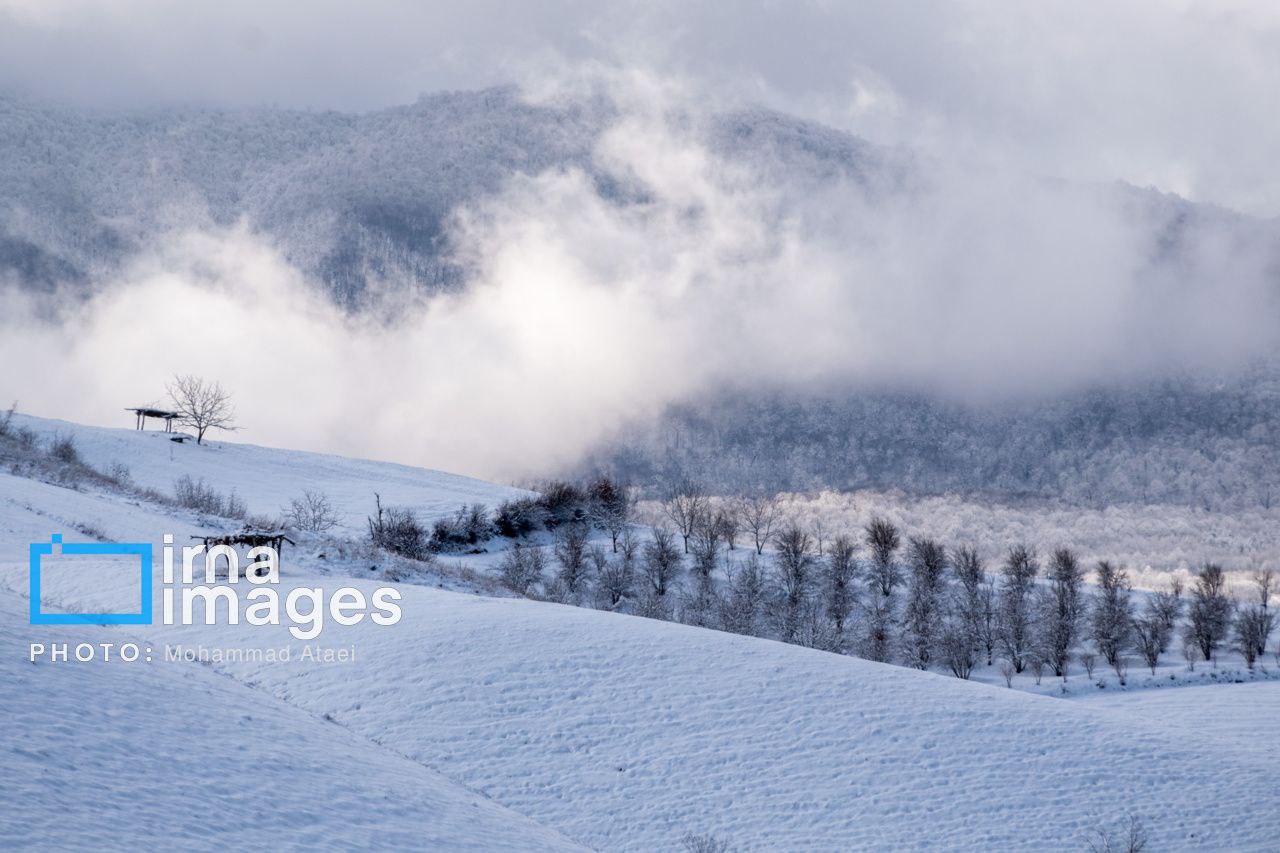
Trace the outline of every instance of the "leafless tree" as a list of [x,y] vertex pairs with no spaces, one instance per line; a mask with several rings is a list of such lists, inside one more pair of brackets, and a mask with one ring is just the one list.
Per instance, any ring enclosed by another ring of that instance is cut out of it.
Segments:
[[1159,661],[1164,630],[1163,624],[1157,615],[1149,615],[1134,620],[1132,628],[1133,645],[1136,649],[1154,676]]
[[1165,652],[1171,639],[1182,611],[1182,600],[1183,584],[1180,578],[1174,578],[1168,591],[1160,591],[1153,593],[1148,602],[1148,611],[1151,616],[1157,619],[1161,627],[1160,644],[1160,653]]
[[282,509],[285,524],[295,530],[307,532],[323,533],[337,526],[339,522],[329,498],[321,492],[306,490],[301,497],[292,499],[289,507]]
[[941,623],[941,596],[947,559],[945,548],[935,540],[927,538],[912,538],[909,542],[910,572],[908,578],[908,591],[903,623],[903,651],[905,662],[918,669],[927,670],[935,657],[935,647]]
[[1067,674],[1072,649],[1076,639],[1083,609],[1083,572],[1075,555],[1071,550],[1063,548],[1055,551],[1050,559],[1048,568],[1049,582],[1041,599],[1039,620],[1042,656],[1053,669],[1055,676],[1062,677]]
[[180,422],[191,426],[196,432],[197,444],[201,444],[206,433],[210,428],[228,431],[239,429],[234,423],[234,410],[229,393],[224,390],[218,382],[191,375],[175,376],[167,388],[173,410],[178,413]]
[[1003,658],[1000,667],[1000,672],[1006,682],[1006,687],[1011,688],[1014,675],[1019,671],[1012,661]]
[[1081,665],[1085,668],[1088,679],[1092,679],[1093,677],[1097,659],[1096,654],[1090,651],[1085,651],[1079,654]]
[[1130,587],[1127,572],[1105,560],[1099,562],[1097,570],[1098,593],[1094,603],[1091,629],[1094,643],[1108,664],[1114,666],[1121,652],[1129,645],[1133,621],[1130,599]]
[[557,582],[564,597],[571,602],[580,601],[586,581],[587,553],[590,529],[585,523],[573,522],[561,526],[557,529],[553,552],[559,566]]
[[690,539],[708,511],[708,500],[699,486],[686,480],[671,492],[663,503],[663,512],[683,538],[684,553],[688,555],[690,548]]
[[968,679],[978,660],[976,648],[969,625],[961,618],[957,617],[947,621],[942,630],[939,641],[939,653],[942,661],[957,678]]
[[602,606],[610,610],[616,610],[624,599],[630,596],[634,577],[634,561],[621,556],[612,557],[601,547],[597,546],[590,549],[588,553],[588,560],[594,572],[597,592]]
[[721,613],[721,625],[724,630],[745,635],[758,635],[759,617],[766,593],[766,578],[760,555],[749,553],[747,559],[729,572],[728,593],[723,599]]
[[1095,829],[1092,837],[1089,842],[1090,853],[1142,853],[1148,846],[1148,836],[1140,820],[1133,816],[1129,816],[1124,830],[1118,835],[1114,834],[1110,831],[1102,828]]
[[606,477],[600,477],[588,487],[587,493],[589,498],[589,516],[592,524],[610,534],[613,552],[617,554],[620,537],[630,524],[636,500],[631,489]]
[[1198,571],[1191,596],[1188,631],[1200,650],[1204,660],[1210,660],[1218,646],[1226,638],[1230,626],[1232,606],[1225,589],[1226,581],[1222,567],[1208,562]]
[[873,518],[864,531],[871,558],[867,574],[868,593],[866,605],[866,636],[862,655],[869,659],[884,662],[890,660],[896,613],[895,591],[903,577],[895,557],[901,542],[899,531],[891,522],[881,518]]
[[1258,604],[1257,613],[1253,618],[1256,623],[1251,629],[1257,641],[1256,656],[1265,655],[1267,642],[1275,626],[1276,615],[1269,607],[1269,602],[1274,592],[1276,584],[1276,574],[1273,569],[1267,568],[1254,572],[1252,579],[1255,586]]
[[1236,617],[1234,627],[1234,647],[1243,657],[1248,668],[1252,670],[1258,657],[1265,652],[1267,636],[1272,628],[1270,623],[1271,615],[1261,605],[1253,604],[1242,609]]
[[736,515],[742,528],[750,534],[758,555],[762,554],[764,546],[771,540],[772,531],[779,518],[780,509],[777,496],[754,495],[740,498],[736,503]]
[[1128,658],[1122,654],[1118,654],[1113,662],[1111,662],[1111,666],[1116,674],[1119,686],[1124,686],[1127,682],[1127,675],[1129,663]]
[[776,556],[775,561],[775,575],[783,597],[784,615],[782,627],[783,641],[791,642],[795,640],[803,603],[812,583],[812,540],[810,534],[797,524],[789,523],[775,537]]
[[715,523],[720,535],[730,551],[736,550],[736,541],[741,528],[736,506],[732,501],[721,504],[715,511]]
[[518,543],[504,556],[499,566],[500,576],[503,584],[516,593],[524,595],[536,584],[542,582],[545,569],[545,559],[542,549],[535,547],[526,547]]
[[826,592],[827,614],[833,625],[837,637],[842,637],[845,631],[846,623],[854,607],[856,596],[854,586],[856,566],[855,556],[856,547],[852,539],[846,536],[838,536],[832,543],[829,554],[825,562],[826,574]]
[[870,551],[871,561],[868,581],[882,597],[891,596],[902,579],[902,573],[895,560],[895,555],[901,543],[900,535],[896,526],[882,518],[874,518],[866,525],[865,538]]
[[[971,644],[976,648],[986,647],[989,666],[994,648],[994,642],[984,643],[983,631],[984,613],[983,589],[986,579],[984,569],[976,549],[967,545],[954,550],[952,564],[956,580],[951,611],[954,620],[959,623],[957,629],[968,636]],[[993,640],[988,632],[987,640]]]
[[658,526],[652,529],[651,541],[646,544],[643,550],[642,563],[643,573],[656,597],[663,598],[670,592],[682,569],[682,557],[679,548],[675,545],[674,536],[667,528]]
[[1021,672],[1025,666],[1025,656],[1030,651],[1034,637],[1033,615],[1031,606],[1034,581],[1039,569],[1034,551],[1022,544],[1011,548],[1003,569],[1003,576],[999,592],[999,622],[998,633],[999,643],[1004,655],[1012,664],[1016,672]]

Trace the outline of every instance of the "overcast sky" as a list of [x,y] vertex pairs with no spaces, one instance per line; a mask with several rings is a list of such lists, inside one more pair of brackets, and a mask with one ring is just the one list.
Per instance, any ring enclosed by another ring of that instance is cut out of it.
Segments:
[[705,89],[712,99],[756,101],[825,121],[882,142],[906,142],[925,151],[1005,161],[1028,171],[1086,180],[1122,179],[1264,215],[1280,214],[1280,182],[1273,162],[1280,135],[1280,7],[1265,3],[1160,0],[1099,3],[887,2],[740,3],[683,1],[666,3],[522,2],[415,3],[381,0],[357,3],[208,0],[0,0],[0,88],[98,105],[144,106],[161,103],[272,104],[311,108],[366,109],[411,101],[421,92],[536,80],[540,75],[598,64],[651,69]]

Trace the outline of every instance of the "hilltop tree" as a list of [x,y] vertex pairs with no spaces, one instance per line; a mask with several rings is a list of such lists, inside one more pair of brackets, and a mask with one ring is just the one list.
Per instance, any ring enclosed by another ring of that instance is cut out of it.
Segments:
[[173,410],[179,414],[179,422],[191,426],[196,432],[197,444],[201,444],[208,429],[231,431],[238,429],[234,422],[234,411],[229,394],[215,381],[209,381],[194,375],[175,376],[166,388]]

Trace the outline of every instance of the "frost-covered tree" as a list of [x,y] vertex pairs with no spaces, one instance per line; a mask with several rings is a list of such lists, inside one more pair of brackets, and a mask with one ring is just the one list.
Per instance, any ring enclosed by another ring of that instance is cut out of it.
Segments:
[[760,631],[760,615],[767,593],[767,580],[761,556],[750,552],[747,558],[729,572],[727,594],[723,597],[721,613],[721,626],[724,630],[745,635],[758,635]]
[[557,529],[553,550],[554,555],[559,567],[556,577],[558,597],[571,602],[576,602],[580,600],[585,589],[587,578],[587,555],[590,530],[586,523],[575,522],[563,525]]
[[1268,568],[1255,571],[1252,578],[1255,587],[1258,614],[1254,617],[1257,621],[1255,628],[1257,642],[1256,655],[1261,656],[1266,653],[1266,646],[1275,625],[1276,616],[1269,606],[1270,600],[1274,593],[1276,585],[1276,572],[1272,569]]
[[774,575],[781,595],[783,612],[781,626],[782,640],[792,643],[797,637],[803,607],[813,582],[813,570],[812,539],[809,533],[796,523],[789,523],[781,529],[775,537]]
[[1072,651],[1077,635],[1084,605],[1083,594],[1083,571],[1076,556],[1070,549],[1063,548],[1055,551],[1050,558],[1048,569],[1048,584],[1042,590],[1039,603],[1039,647],[1042,659],[1053,669],[1054,675],[1061,677],[1066,676]]
[[739,498],[735,504],[735,514],[743,530],[750,534],[758,555],[763,554],[763,549],[771,540],[773,528],[779,519],[780,507],[778,497],[771,495],[756,494]]
[[863,655],[869,659],[884,662],[890,659],[896,608],[895,591],[902,578],[901,571],[896,562],[896,553],[902,542],[897,527],[883,518],[875,518],[865,527],[865,540],[870,552],[867,579],[868,591],[866,604],[867,614]]
[[903,658],[907,664],[919,669],[928,669],[935,656],[937,639],[941,629],[942,616],[941,601],[947,557],[945,548],[935,540],[927,538],[912,538],[909,542],[909,566],[907,599],[903,617]]
[[1130,598],[1130,585],[1126,571],[1105,560],[1099,562],[1097,569],[1097,593],[1094,600],[1091,624],[1091,635],[1097,649],[1109,665],[1115,666],[1119,657],[1130,644],[1133,620]]
[[1034,638],[1033,607],[1032,593],[1039,566],[1034,551],[1025,545],[1019,544],[1011,548],[1004,564],[999,592],[998,613],[998,643],[1002,653],[1012,665],[1015,672],[1021,673],[1025,667],[1027,654],[1031,651]]
[[644,547],[642,557],[642,570],[654,596],[664,598],[670,592],[677,581],[682,569],[682,557],[680,549],[675,543],[674,533],[660,526],[652,528],[650,541]]
[[1252,670],[1258,657],[1265,651],[1266,639],[1272,627],[1269,623],[1269,614],[1260,604],[1251,604],[1240,610],[1234,621],[1234,639],[1233,648],[1242,655],[1249,669]]
[[622,601],[631,595],[634,578],[634,561],[622,555],[612,556],[601,547],[597,546],[590,549],[588,553],[588,560],[594,572],[595,586],[601,607],[614,611],[621,605]]
[[1210,660],[1218,647],[1227,636],[1230,627],[1232,604],[1226,593],[1226,578],[1221,566],[1207,562],[1198,572],[1192,589],[1188,615],[1188,634],[1200,651],[1205,661]]
[[1159,650],[1162,654],[1167,650],[1183,608],[1182,594],[1184,586],[1180,578],[1174,578],[1168,591],[1158,591],[1152,594],[1148,601],[1148,615],[1158,621],[1161,629]]
[[688,481],[684,481],[669,493],[663,504],[663,511],[683,539],[684,553],[688,555],[690,548],[690,540],[696,530],[709,510],[709,503],[700,486]]
[[825,572],[825,595],[827,614],[833,625],[837,637],[844,637],[847,622],[856,602],[855,576],[856,572],[856,546],[853,540],[846,536],[837,536],[830,546],[829,552],[824,562]]
[[613,552],[618,553],[619,538],[630,523],[634,505],[634,497],[630,488],[607,477],[601,477],[590,483],[587,489],[589,519],[598,528],[610,534]]
[[1164,625],[1158,616],[1154,614],[1149,614],[1134,620],[1131,632],[1134,647],[1154,676],[1159,662],[1164,634]]
[[507,553],[499,565],[500,577],[502,582],[506,587],[519,594],[524,595],[535,585],[542,582],[545,569],[545,559],[542,549],[517,543]]

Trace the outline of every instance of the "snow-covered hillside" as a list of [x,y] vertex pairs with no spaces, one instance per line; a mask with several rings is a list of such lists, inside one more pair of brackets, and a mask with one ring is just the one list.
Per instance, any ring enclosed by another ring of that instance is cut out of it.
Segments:
[[[282,625],[75,627],[26,625],[26,542],[41,541],[72,519],[94,517],[113,538],[155,541],[176,522],[162,507],[0,474],[0,626],[5,684],[0,769],[11,795],[0,800],[0,831],[39,846],[144,823],[153,844],[289,845],[539,849],[576,844],[603,850],[679,850],[684,834],[713,835],[740,850],[1085,849],[1091,831],[1138,817],[1158,850],[1267,850],[1280,843],[1280,805],[1273,754],[1187,736],[1147,717],[1087,701],[1065,701],[758,639],[588,609],[401,585],[403,620],[395,625],[328,626],[318,641],[297,642]],[[315,482],[344,499],[344,512],[359,517],[361,493],[375,489],[425,509],[498,498],[508,490],[432,472],[234,445],[172,445],[161,436],[38,423],[41,429],[75,431],[82,453],[96,466],[118,458],[161,487],[181,471],[236,486],[251,507],[269,510]],[[28,664],[27,642],[135,639],[155,649],[153,663]],[[86,570],[46,590],[46,609],[84,610],[112,591],[110,576]],[[166,648],[290,650],[289,661],[166,661]],[[336,577],[286,553],[282,588],[335,585]],[[303,660],[303,648],[350,649],[354,661]],[[22,802],[49,802],[43,822],[32,822]],[[341,579],[367,593],[384,582]],[[1220,687],[1182,689],[1188,702]]]
[[[124,464],[134,482],[172,495],[176,480],[185,475],[204,481],[225,495],[234,489],[244,501],[250,514],[274,516],[307,489],[324,493],[332,502],[344,532],[364,531],[366,518],[374,511],[374,493],[380,493],[384,504],[409,507],[426,521],[452,513],[465,503],[482,503],[489,506],[526,492],[461,476],[395,464],[213,440],[201,445],[169,441],[172,436],[159,431],[89,427],[63,421],[15,414],[14,427],[28,427],[45,440],[53,436],[71,436],[81,456],[104,470],[113,463]],[[132,417],[122,411],[122,422]]]

